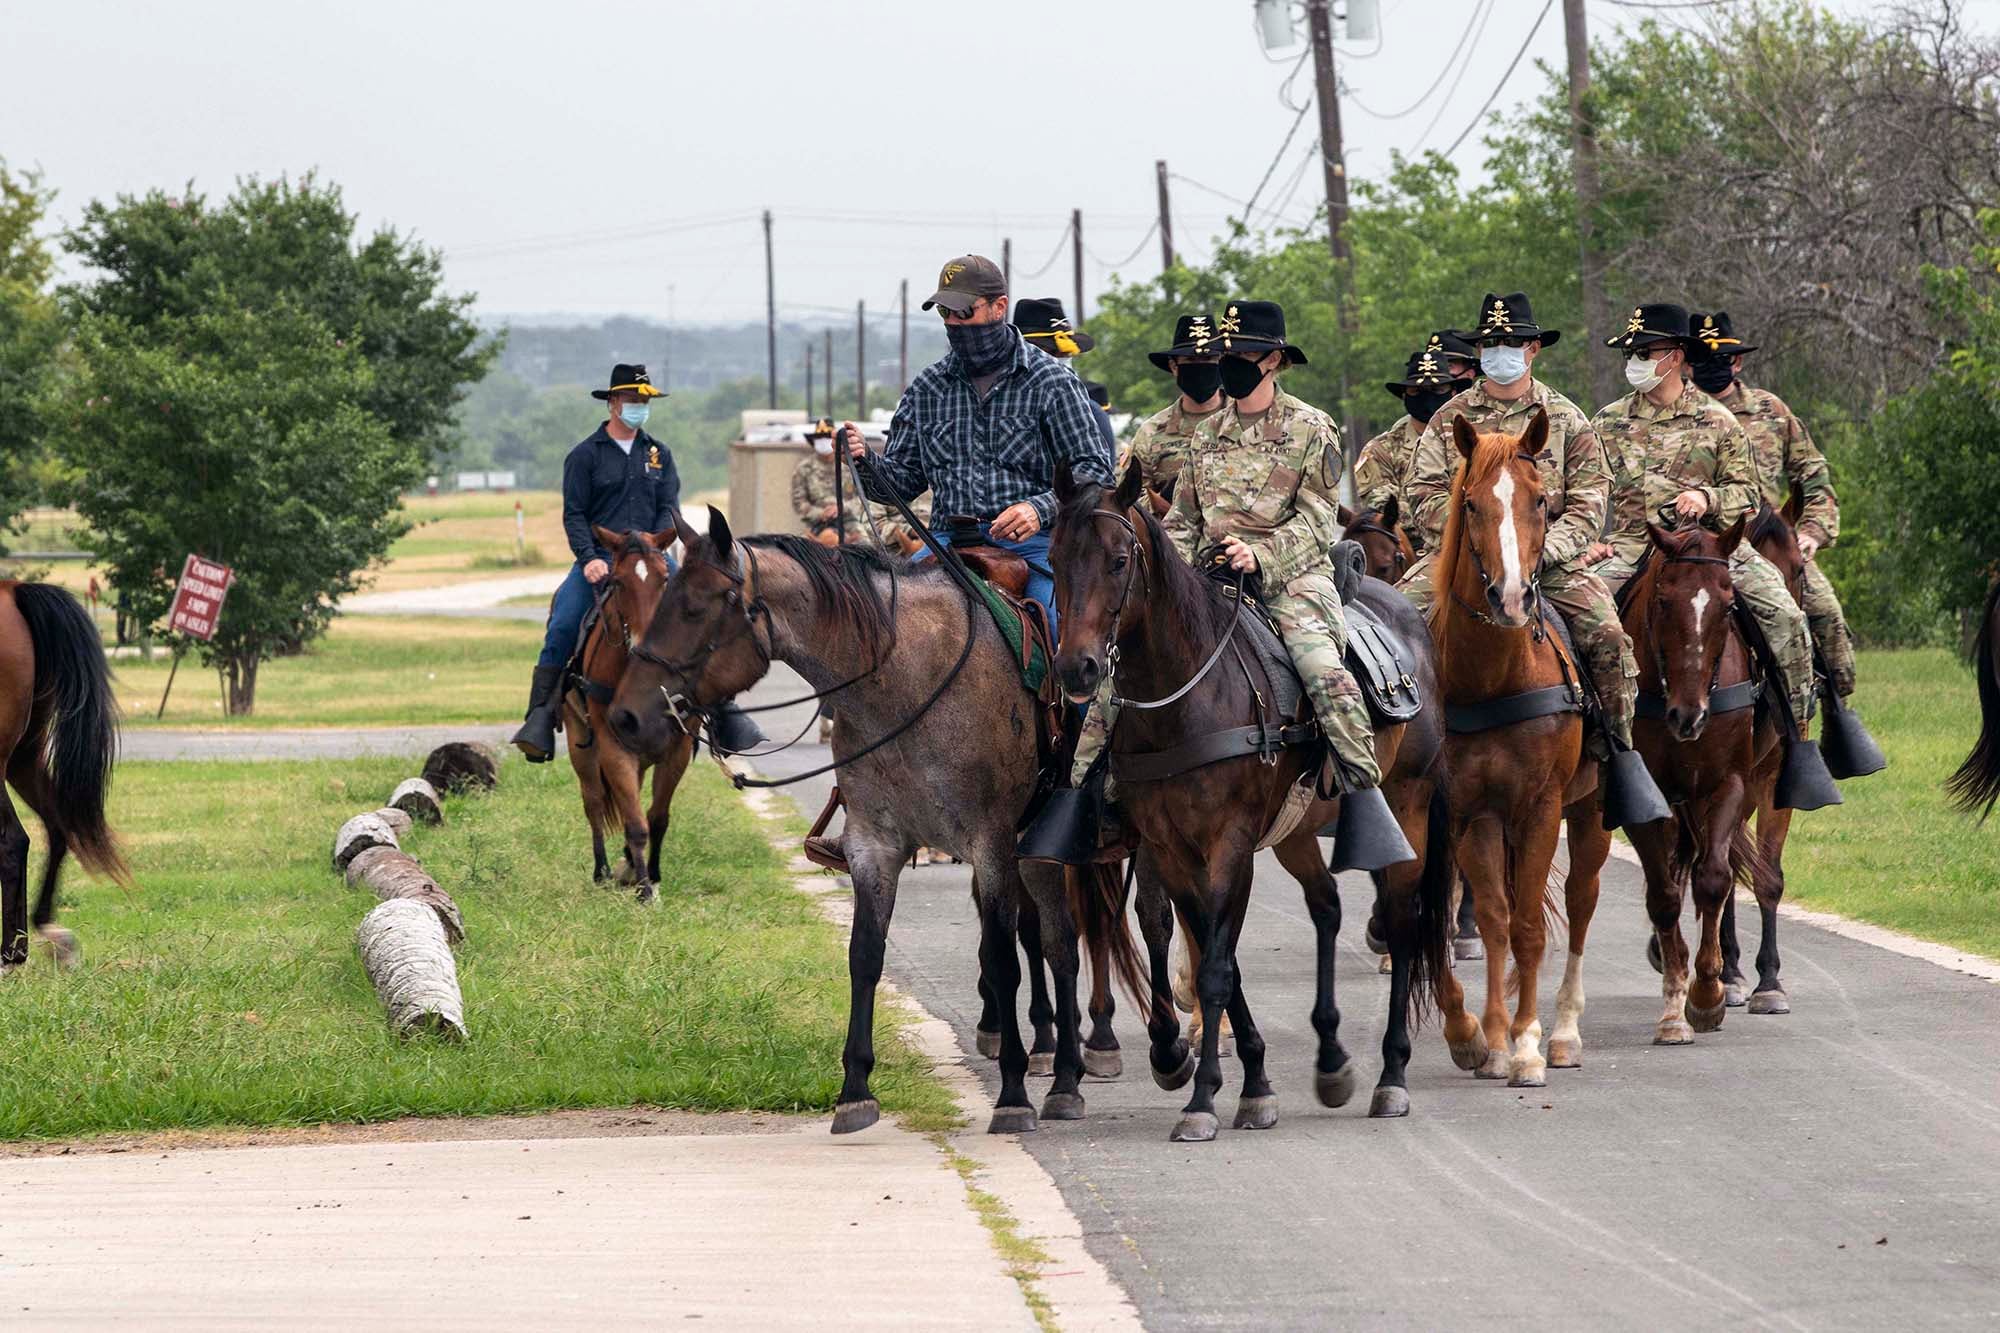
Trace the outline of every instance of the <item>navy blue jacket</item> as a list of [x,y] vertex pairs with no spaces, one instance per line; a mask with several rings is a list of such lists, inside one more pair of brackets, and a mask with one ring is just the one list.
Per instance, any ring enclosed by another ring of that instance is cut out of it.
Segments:
[[595,559],[612,560],[612,554],[600,547],[591,529],[595,524],[615,532],[635,531],[658,532],[674,525],[681,483],[670,452],[642,429],[633,441],[629,457],[601,424],[596,432],[569,451],[563,466],[563,524],[569,546],[579,564]]

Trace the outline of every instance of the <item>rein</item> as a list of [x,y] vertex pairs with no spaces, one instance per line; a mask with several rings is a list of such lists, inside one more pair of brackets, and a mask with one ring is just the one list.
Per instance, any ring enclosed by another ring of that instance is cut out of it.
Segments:
[[1114,680],[1113,703],[1120,708],[1147,710],[1164,708],[1178,702],[1199,684],[1214,667],[1231,643],[1243,609],[1243,597],[1247,571],[1237,570],[1234,586],[1235,607],[1228,628],[1207,660],[1187,682],[1167,696],[1148,701],[1124,698],[1115,693],[1115,677],[1119,654],[1116,638],[1123,607],[1130,593],[1142,556],[1135,526],[1125,515],[1110,510],[1092,509],[1090,516],[1093,520],[1108,519],[1123,527],[1129,539],[1129,559],[1127,575],[1109,618],[1104,652],[1108,673]]
[[[1542,596],[1538,569],[1528,581],[1528,601],[1529,627],[1537,644],[1545,638]],[[1490,589],[1493,583],[1477,547],[1472,541],[1469,527],[1461,525],[1461,543],[1484,587]],[[1524,627],[1502,625],[1485,610],[1466,601],[1453,586],[1448,591],[1452,601],[1476,620],[1495,628],[1512,629]],[[1534,455],[1517,452],[1514,458],[1534,464],[1539,461]],[[1470,506],[1461,493],[1460,502],[1462,506]]]
[[[1654,665],[1663,692],[1667,687],[1667,667],[1664,640],[1659,628],[1665,618],[1663,614],[1666,602],[1658,580],[1655,575],[1649,606],[1648,636],[1653,650]],[[1673,553],[1660,549],[1661,564],[1707,564],[1727,568],[1729,561],[1722,557]],[[1727,650],[1728,634],[1726,629],[1717,647],[1711,667],[1706,693],[1711,702],[1719,692],[1722,659]],[[1711,705],[1711,712],[1726,712],[1746,707],[1751,700],[1737,702],[1732,698],[1730,707],[1717,710]],[[1664,711],[1665,697],[1663,693],[1658,698]],[[1640,698],[1648,698],[1649,692],[1639,691]],[[1733,596],[1723,611],[1734,604]]]

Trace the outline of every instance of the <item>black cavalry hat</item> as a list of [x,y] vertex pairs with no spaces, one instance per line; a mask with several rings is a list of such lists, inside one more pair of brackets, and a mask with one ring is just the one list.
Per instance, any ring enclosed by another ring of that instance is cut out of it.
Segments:
[[1082,383],[1091,402],[1101,409],[1108,410],[1109,404],[1108,387],[1101,382],[1085,379]]
[[1694,340],[1711,355],[1741,355],[1756,351],[1757,346],[1745,344],[1734,334],[1731,316],[1726,312],[1718,311],[1711,314],[1695,313],[1689,316]]
[[804,431],[808,440],[824,438],[832,438],[836,433],[836,428],[832,419],[828,417],[821,417],[814,422]]
[[1479,359],[1479,349],[1464,332],[1452,329],[1441,329],[1430,334],[1425,349],[1429,353],[1451,359],[1457,359],[1476,363]]
[[1094,338],[1086,332],[1072,328],[1059,298],[1023,298],[1013,306],[1012,322],[1024,337],[1033,340],[1035,346],[1062,357],[1090,351],[1095,345]]
[[644,398],[668,396],[652,385],[646,367],[642,364],[617,364],[612,367],[608,388],[591,392],[593,398],[607,401],[612,392],[633,392]]
[[1447,354],[1427,348],[1414,354],[1407,359],[1404,380],[1384,382],[1387,391],[1400,398],[1406,390],[1448,388],[1460,383],[1469,383],[1464,377],[1453,377],[1447,365]]
[[1553,346],[1560,338],[1560,330],[1544,329],[1535,322],[1531,306],[1525,293],[1518,292],[1504,295],[1488,293],[1482,301],[1475,328],[1463,335],[1476,343],[1511,337],[1539,340],[1544,347]]
[[1176,321],[1172,346],[1165,350],[1148,353],[1148,358],[1158,369],[1171,372],[1170,360],[1174,358],[1193,358],[1212,357],[1219,354],[1220,348],[1212,345],[1216,335],[1210,316],[1205,313],[1180,315]]
[[1284,314],[1279,303],[1259,300],[1231,300],[1217,324],[1217,337],[1210,345],[1221,354],[1238,353],[1263,354],[1275,349],[1283,353],[1287,364],[1307,365],[1307,358],[1301,350],[1287,341]]
[[1605,340],[1605,346],[1613,348],[1632,349],[1662,342],[1671,342],[1688,351],[1694,350],[1694,341],[1690,335],[1690,313],[1682,306],[1672,303],[1651,303],[1635,307],[1622,330]]

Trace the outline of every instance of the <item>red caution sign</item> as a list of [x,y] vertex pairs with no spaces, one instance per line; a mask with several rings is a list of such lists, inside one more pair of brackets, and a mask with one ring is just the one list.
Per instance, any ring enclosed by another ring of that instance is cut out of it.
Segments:
[[170,612],[170,630],[206,641],[213,639],[227,592],[234,580],[233,569],[191,553],[185,561]]

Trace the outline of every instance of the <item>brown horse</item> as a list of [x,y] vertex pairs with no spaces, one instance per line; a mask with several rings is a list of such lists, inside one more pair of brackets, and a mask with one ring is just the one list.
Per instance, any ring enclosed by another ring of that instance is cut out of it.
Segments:
[[0,581],[0,757],[4,757],[7,781],[41,819],[50,844],[31,918],[26,908],[26,888],[29,836],[4,788],[0,786],[0,974],[26,962],[30,921],[60,964],[73,964],[78,950],[72,933],[54,923],[55,896],[62,864],[71,851],[88,870],[129,887],[130,876],[104,813],[116,748],[117,709],[96,625],[72,595],[54,585]]
[[[1549,712],[1508,721],[1498,712],[1451,723],[1446,746],[1449,798],[1459,867],[1471,885],[1488,967],[1483,1027],[1465,1009],[1462,988],[1449,971],[1439,977],[1439,1002],[1451,1055],[1459,1067],[1518,1086],[1542,1086],[1547,1066],[1581,1065],[1582,958],[1610,840],[1599,818],[1597,765],[1583,753],[1583,718],[1573,702],[1578,665],[1551,629],[1536,580],[1549,519],[1535,460],[1547,443],[1548,419],[1538,408],[1521,436],[1477,432],[1460,416],[1451,425],[1463,461],[1455,480],[1433,576],[1432,632],[1440,654],[1444,702],[1463,716],[1517,699],[1549,700]],[[1537,994],[1556,841],[1567,816],[1571,864],[1565,885],[1569,950],[1546,1061],[1541,1052]],[[1514,961],[1518,1003],[1510,1025],[1505,1007],[1509,950]]]
[[[652,534],[592,529],[604,550],[617,552],[604,593],[601,614],[584,642],[579,665],[582,680],[571,683],[564,696],[565,733],[569,760],[579,780],[592,838],[595,880],[612,877],[605,846],[606,833],[623,830],[624,860],[616,874],[619,882],[634,886],[638,902],[656,901],[661,848],[669,823],[672,797],[692,757],[694,741],[689,731],[675,724],[663,731],[658,751],[634,752],[608,724],[607,711],[627,668],[632,646],[647,632],[669,573],[665,550],[677,536],[673,528]],[[641,810],[641,791],[648,768],[653,769],[651,805]]]
[[1365,558],[1363,572],[1368,576],[1390,584],[1398,583],[1416,559],[1416,552],[1408,532],[1400,523],[1400,506],[1397,497],[1391,496],[1380,509],[1365,508],[1356,513],[1343,505],[1338,508],[1338,517],[1343,529],[1343,538],[1354,541],[1361,549]]
[[[1769,800],[1780,756],[1774,721],[1759,712],[1749,649],[1736,627],[1729,559],[1745,535],[1744,518],[1720,536],[1701,528],[1670,532],[1649,524],[1653,555],[1625,592],[1623,621],[1640,665],[1634,744],[1675,811],[1676,818],[1633,827],[1630,837],[1644,867],[1648,913],[1655,931],[1653,955],[1660,960],[1665,1008],[1655,1031],[1655,1045],[1692,1043],[1695,1032],[1718,1029],[1726,1012],[1722,919],[1739,880],[1776,905],[1772,877],[1748,834],[1750,812]],[[1688,952],[1679,927],[1683,894],[1691,885],[1701,933],[1690,983]]]
[[[1256,652],[1220,657],[1241,611],[1238,603],[1181,559],[1143,498],[1139,469],[1129,466],[1116,492],[1078,483],[1058,464],[1054,489],[1060,507],[1050,553],[1062,630],[1055,669],[1073,701],[1090,700],[1113,663],[1119,689],[1139,699],[1179,694],[1155,707],[1127,704],[1107,744],[1126,815],[1142,843],[1142,872],[1158,876],[1197,954],[1201,1049],[1192,1097],[1170,1137],[1177,1142],[1215,1138],[1221,1014],[1226,1007],[1244,1074],[1235,1128],[1268,1128],[1277,1122],[1277,1100],[1265,1073],[1265,1044],[1247,1006],[1235,953],[1252,886],[1254,852],[1265,842],[1302,887],[1317,939],[1317,987],[1311,1020],[1319,1040],[1314,1091],[1324,1106],[1339,1107],[1353,1097],[1356,1073],[1339,1039],[1333,975],[1341,905],[1316,832],[1359,796],[1318,798],[1317,747],[1245,752],[1243,746],[1185,761],[1176,756],[1245,722],[1276,730],[1294,719],[1266,716],[1279,684]],[[1419,695],[1433,702],[1410,723],[1380,726],[1375,737],[1386,800],[1416,856],[1375,874],[1377,908],[1393,962],[1383,1070],[1369,1114],[1400,1116],[1410,1107],[1405,1082],[1411,1012],[1435,975],[1445,970],[1450,874],[1438,766],[1443,752],[1433,666],[1421,622],[1406,599],[1386,585],[1365,583],[1358,598],[1403,635],[1418,657]],[[1186,1080],[1185,1058],[1166,983],[1163,920],[1147,930],[1154,991],[1148,1021],[1154,1078],[1169,1089]]]
[[1981,729],[1972,751],[1946,784],[1947,790],[1957,805],[1968,813],[1977,813],[1982,823],[2000,799],[2000,580],[1988,592],[1975,655],[1977,690],[1981,711]]

